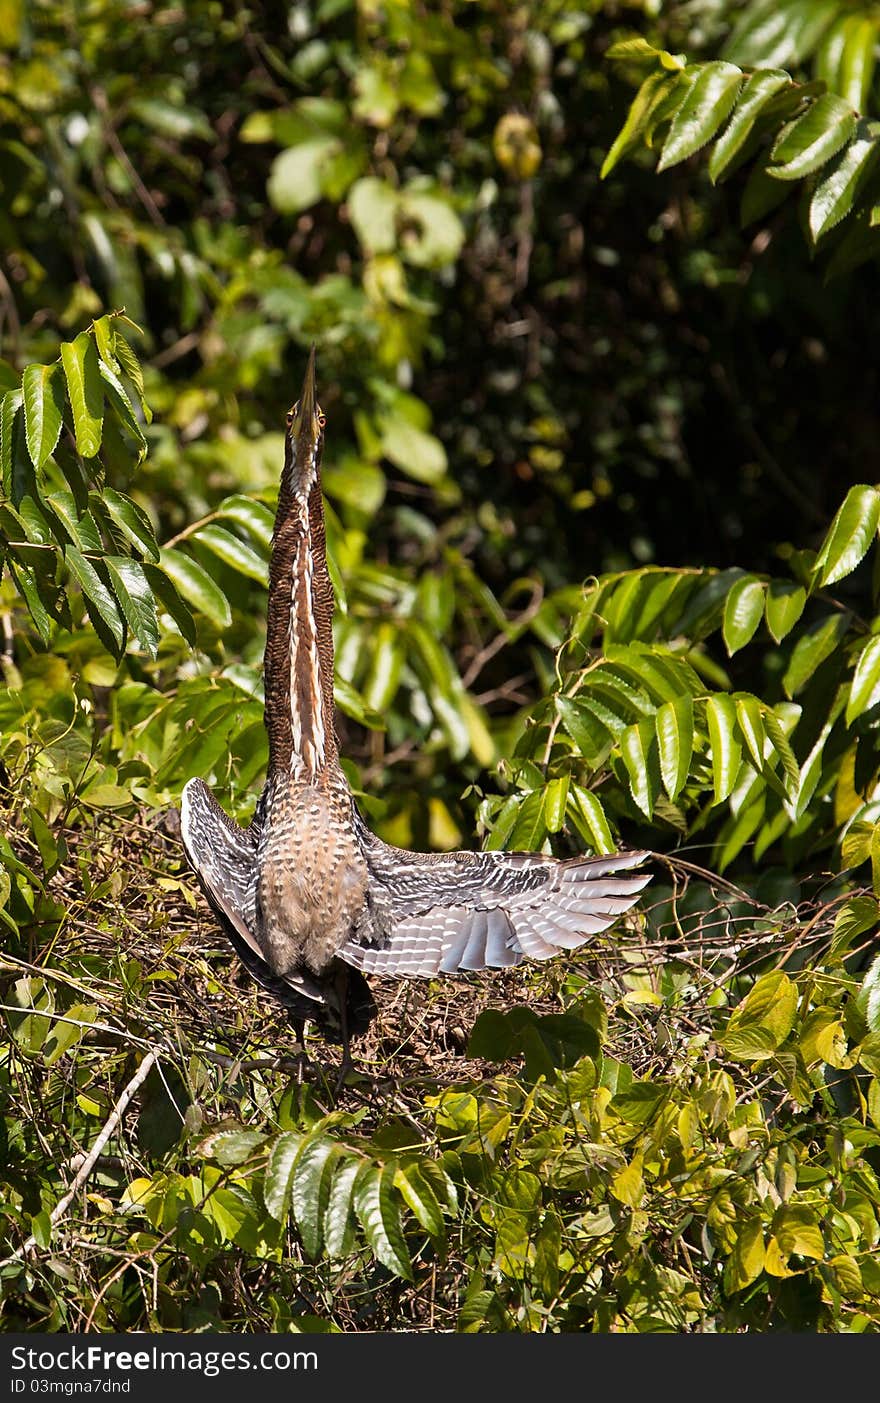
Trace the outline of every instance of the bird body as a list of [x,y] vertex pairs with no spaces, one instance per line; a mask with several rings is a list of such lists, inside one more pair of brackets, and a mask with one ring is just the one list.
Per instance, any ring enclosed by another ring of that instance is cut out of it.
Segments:
[[242,830],[227,816],[200,777],[189,780],[182,795],[181,830],[185,850],[219,922],[250,973],[286,1005],[294,1019],[315,1018],[330,1037],[364,1030],[376,1009],[363,973],[419,977],[516,965],[525,957],[541,960],[582,945],[633,905],[650,877],[629,872],[648,856],[639,852],[559,861],[541,854],[492,852],[412,853],[384,843],[364,823],[340,765],[334,725],[332,612],[335,603],[327,565],[320,471],[325,421],[316,400],[313,350],[300,399],[290,413],[270,562],[265,659],[265,719],[269,742],[269,772],[250,827]]

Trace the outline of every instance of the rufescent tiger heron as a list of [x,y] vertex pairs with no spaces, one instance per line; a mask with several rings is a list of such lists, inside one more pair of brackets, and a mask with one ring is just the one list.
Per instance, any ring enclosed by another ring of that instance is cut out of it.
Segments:
[[268,775],[250,827],[242,830],[223,811],[201,778],[190,779],[183,792],[181,830],[185,850],[217,919],[251,975],[285,1004],[296,1027],[313,1018],[327,1037],[343,1042],[347,1059],[349,1034],[364,1031],[376,1010],[364,974],[425,977],[517,965],[524,957],[540,960],[578,948],[633,906],[650,876],[627,874],[649,855],[640,851],[564,860],[523,852],[412,853],[386,844],[366,827],[341,767],[334,725],[332,616],[334,600],[327,564],[320,470],[326,420],[317,402],[313,347],[300,399],[288,416],[284,463],[270,558],[267,633],[264,664],[265,718],[269,743]]

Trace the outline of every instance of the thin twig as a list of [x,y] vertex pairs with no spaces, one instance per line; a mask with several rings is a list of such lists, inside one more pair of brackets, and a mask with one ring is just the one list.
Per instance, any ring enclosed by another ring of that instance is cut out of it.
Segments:
[[[146,1079],[153,1066],[157,1064],[159,1049],[153,1048],[144,1057],[136,1073],[122,1092],[88,1155],[77,1173],[69,1190],[56,1205],[49,1216],[53,1226],[64,1216],[80,1189],[87,1180],[131,1100]],[[0,1262],[0,1270],[23,1258],[38,1244],[35,1236],[31,1235],[14,1253]]]

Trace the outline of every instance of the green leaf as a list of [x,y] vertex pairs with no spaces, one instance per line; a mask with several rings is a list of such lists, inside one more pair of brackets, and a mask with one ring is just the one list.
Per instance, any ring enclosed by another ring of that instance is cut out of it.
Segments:
[[663,171],[694,154],[712,138],[726,119],[735,104],[744,76],[739,68],[725,62],[712,62],[700,66],[690,87],[673,119],[658,165],[658,171]]
[[331,159],[342,148],[339,140],[332,136],[321,136],[287,149],[279,154],[273,161],[267,186],[270,203],[283,214],[296,214],[315,204],[323,195],[323,177]]
[[750,67],[765,63],[777,66],[798,63],[811,53],[840,9],[838,0],[754,0],[744,10],[741,18],[725,47],[725,56],[744,67]]
[[554,834],[559,832],[563,827],[567,805],[569,784],[569,775],[562,775],[550,781],[547,785],[544,792],[544,815],[547,831]]
[[715,694],[706,700],[706,716],[712,756],[714,793],[715,804],[728,798],[735,786],[741,763],[741,748],[737,738],[736,709],[733,699],[726,694]]
[[806,592],[804,588],[789,582],[774,580],[768,585],[765,610],[768,630],[775,642],[780,643],[791,630],[802,614],[806,601]]
[[99,373],[105,387],[104,391],[114,411],[117,422],[137,442],[139,449],[139,462],[147,455],[147,441],[142,426],[138,420],[133,406],[120,380],[113,370],[101,359],[99,363]]
[[405,659],[401,643],[401,635],[397,625],[385,621],[378,627],[372,647],[372,658],[369,671],[363,686],[363,699],[367,706],[378,713],[387,710],[398,691]]
[[762,1221],[758,1218],[746,1222],[740,1227],[732,1250],[724,1267],[724,1288],[727,1295],[746,1288],[754,1282],[762,1271],[765,1261],[765,1248]]
[[618,742],[629,779],[630,789],[635,803],[650,821],[660,786],[660,778],[656,736],[654,730],[653,720],[645,720],[628,727],[621,735]]
[[877,19],[875,15],[854,14],[843,22],[843,41],[839,67],[834,88],[856,111],[865,111],[875,69],[878,32]]
[[399,1210],[394,1197],[394,1185],[396,1166],[393,1161],[387,1163],[380,1169],[371,1164],[365,1164],[358,1175],[354,1188],[354,1207],[368,1243],[379,1261],[396,1275],[408,1281],[412,1280],[412,1269],[401,1226]]
[[880,636],[874,635],[867,642],[859,655],[854,674],[849,699],[846,710],[846,722],[848,726],[861,714],[875,706],[880,700]]
[[352,1156],[339,1161],[332,1183],[323,1222],[324,1242],[327,1256],[332,1259],[350,1255],[354,1245],[353,1196],[354,1186],[362,1166],[361,1159]]
[[281,1132],[273,1143],[265,1171],[263,1187],[263,1197],[267,1211],[274,1218],[283,1221],[286,1215],[290,1198],[290,1192],[296,1158],[305,1139],[303,1134],[292,1131]]
[[11,498],[13,485],[13,445],[16,417],[21,407],[23,398],[21,389],[15,389],[6,393],[0,403],[0,478],[2,478],[2,490],[5,498]]
[[725,605],[722,630],[725,644],[730,656],[747,644],[754,635],[764,613],[765,595],[765,586],[753,576],[746,576],[735,584],[729,592]]
[[874,168],[880,151],[880,122],[863,120],[858,123],[855,136],[842,153],[831,170],[818,182],[810,200],[808,220],[810,232],[814,243],[838,224],[852,211],[856,197]]
[[[555,707],[565,730],[574,742],[581,755],[588,761],[592,768],[598,768],[610,752],[615,732],[610,730],[597,716],[594,709],[582,700],[575,700],[558,694],[555,698]],[[623,729],[618,725],[617,730]]]
[[[117,334],[115,340],[115,349],[116,357],[126,375],[134,387],[145,419],[148,424],[152,421],[152,413],[146,401],[143,374],[140,364],[133,350],[123,335]],[[133,326],[126,318],[118,317],[114,320],[122,320]]]
[[268,573],[266,561],[249,546],[232,533],[219,526],[208,524],[193,534],[191,540],[204,546],[225,563],[241,574],[266,586]]
[[440,481],[446,473],[448,464],[445,450],[439,439],[417,427],[398,415],[385,419],[382,429],[382,452],[391,462],[408,476],[419,482],[430,484]]
[[111,594],[101,580],[94,567],[73,545],[67,545],[64,552],[64,557],[87,602],[93,625],[99,632],[101,622],[105,625],[114,646],[111,650],[117,657],[124,647],[125,631],[121,615]]
[[511,851],[539,851],[547,835],[547,829],[544,812],[544,804],[545,790],[537,789],[526,795],[520,806],[516,821],[509,839]]
[[397,192],[383,180],[370,176],[356,181],[349,192],[347,200],[349,219],[362,247],[367,254],[388,253],[395,249],[397,241],[396,228],[399,206],[399,198]]
[[601,854],[613,853],[616,849],[604,810],[600,801],[593,793],[570,781],[569,792],[568,813],[580,833],[595,852]]
[[57,366],[32,364],[25,368],[22,378],[22,393],[24,408],[26,442],[31,460],[36,469],[40,470],[55,450],[61,432],[64,401]]
[[83,331],[72,343],[61,344],[61,358],[67,383],[68,395],[73,415],[77,451],[85,458],[96,457],[101,445],[103,421],[103,386],[100,374],[96,344],[92,336]]
[[655,719],[660,771],[664,787],[670,800],[674,801],[684,786],[689,775],[693,749],[694,728],[693,719],[693,704],[690,696],[681,696],[675,700],[664,703],[658,710]]
[[232,622],[231,609],[224,594],[201,566],[190,557],[175,549],[161,549],[160,554],[160,566],[184,599],[221,629],[229,628]]
[[104,487],[100,495],[100,500],[114,523],[140,554],[144,554],[154,561],[158,561],[160,553],[149,517],[142,509],[128,497],[109,487]]
[[623,127],[607,153],[599,177],[604,180],[624,156],[643,139],[648,140],[660,113],[678,105],[679,93],[684,94],[686,84],[678,82],[682,75],[678,71],[671,73],[660,70],[648,75],[639,89],[631,105]]
[[136,561],[120,556],[105,556],[105,562],[114,592],[130,631],[150,656],[155,658],[158,650],[158,624],[155,601],[142,566]]
[[773,147],[769,172],[776,180],[799,180],[819,169],[847,143],[855,130],[856,116],[852,109],[842,98],[826,93],[813,102],[806,112],[785,128]]
[[444,1230],[443,1214],[433,1189],[417,1162],[400,1162],[397,1166],[394,1183],[398,1191],[422,1227],[434,1237],[442,1237]]
[[762,1060],[773,1054],[787,1039],[794,1025],[797,1009],[797,988],[785,974],[779,971],[773,971],[760,977],[732,1014],[722,1039],[722,1044],[729,1055],[739,1060],[748,1061]]
[[732,170],[753,132],[757,121],[763,111],[777,93],[791,86],[791,79],[788,73],[777,69],[760,69],[750,75],[738,96],[734,112],[725,130],[716,142],[709,164],[710,179],[716,183]]
[[821,587],[836,582],[852,572],[863,558],[875,537],[880,519],[880,493],[876,488],[865,485],[857,485],[851,488],[835,516],[830,529],[818,552],[814,566],[814,572]]
[[264,1142],[265,1136],[259,1131],[249,1130],[239,1126],[235,1128],[221,1128],[209,1134],[197,1145],[197,1153],[204,1158],[209,1158],[226,1167],[230,1167],[245,1163]]
[[251,536],[267,553],[270,549],[274,525],[274,518],[272,513],[263,503],[242,495],[234,495],[223,500],[217,510],[217,514],[225,519],[231,520],[246,530]]
[[819,666],[834,653],[847,630],[849,619],[848,614],[835,614],[826,616],[801,636],[792,652],[788,665],[782,679],[783,688],[789,697],[794,697],[806,684]]
[[772,709],[762,704],[761,709],[761,714],[764,725],[772,744],[782,763],[784,771],[792,787],[796,791],[800,781],[800,774],[798,765],[790,744],[778,717]]
[[323,1135],[308,1140],[303,1146],[295,1161],[292,1182],[291,1196],[293,1213],[305,1252],[314,1260],[321,1253],[323,1219],[329,1201],[331,1182],[342,1151],[328,1136]]
[[736,714],[740,732],[745,740],[747,749],[752,761],[759,773],[764,771],[766,763],[764,753],[766,736],[762,716],[761,704],[755,697],[749,696],[736,697]]
[[147,582],[154,596],[161,604],[165,612],[170,616],[186,641],[193,647],[196,642],[196,631],[191,612],[166,574],[156,566],[144,562],[143,567]]

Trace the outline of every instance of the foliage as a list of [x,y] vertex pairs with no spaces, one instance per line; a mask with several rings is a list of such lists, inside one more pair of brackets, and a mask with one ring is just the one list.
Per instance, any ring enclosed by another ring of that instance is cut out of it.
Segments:
[[[50,0],[1,15],[0,122],[0,541],[3,1004],[0,1300],[9,1329],[441,1329],[509,1331],[877,1331],[880,1096],[878,973],[880,634],[873,338],[877,112],[874,9],[836,0],[645,7],[547,4],[298,3],[283,17],[208,1],[140,7],[104,0],[77,11]],[[540,848],[561,855],[643,845],[658,855],[643,909],[580,958],[446,984],[379,986],[380,1015],[338,1097],[319,1043],[300,1079],[274,1008],[236,982],[228,953],[183,864],[173,813],[186,780],[203,775],[243,821],[251,814],[267,764],[260,671],[266,576],[284,418],[313,340],[328,427],[326,472],[340,735],[350,779],[375,830],[403,846]],[[111,1113],[146,1055],[157,1063],[118,1126]],[[833,283],[825,290],[784,204],[797,191],[807,244]],[[104,1125],[112,1135],[70,1204],[63,1201]],[[621,132],[616,73],[641,83]]]
[[[828,252],[827,277],[836,277],[880,253],[876,227],[880,219],[876,165],[880,149],[880,124],[871,114],[870,100],[876,59],[877,17],[872,8],[835,3],[815,5],[809,0],[793,0],[785,5],[751,4],[725,46],[725,59],[694,63],[652,46],[641,36],[618,41],[607,54],[644,76],[625,123],[604,160],[602,174],[607,176],[621,158],[644,145],[660,147],[658,170],[669,169],[712,144],[708,170],[714,184],[745,167],[749,171],[740,202],[740,221],[744,227],[765,219],[795,190],[801,190],[800,219],[810,244]],[[812,61],[813,81],[799,82],[778,64]],[[832,238],[827,237],[852,216],[850,223]]]

